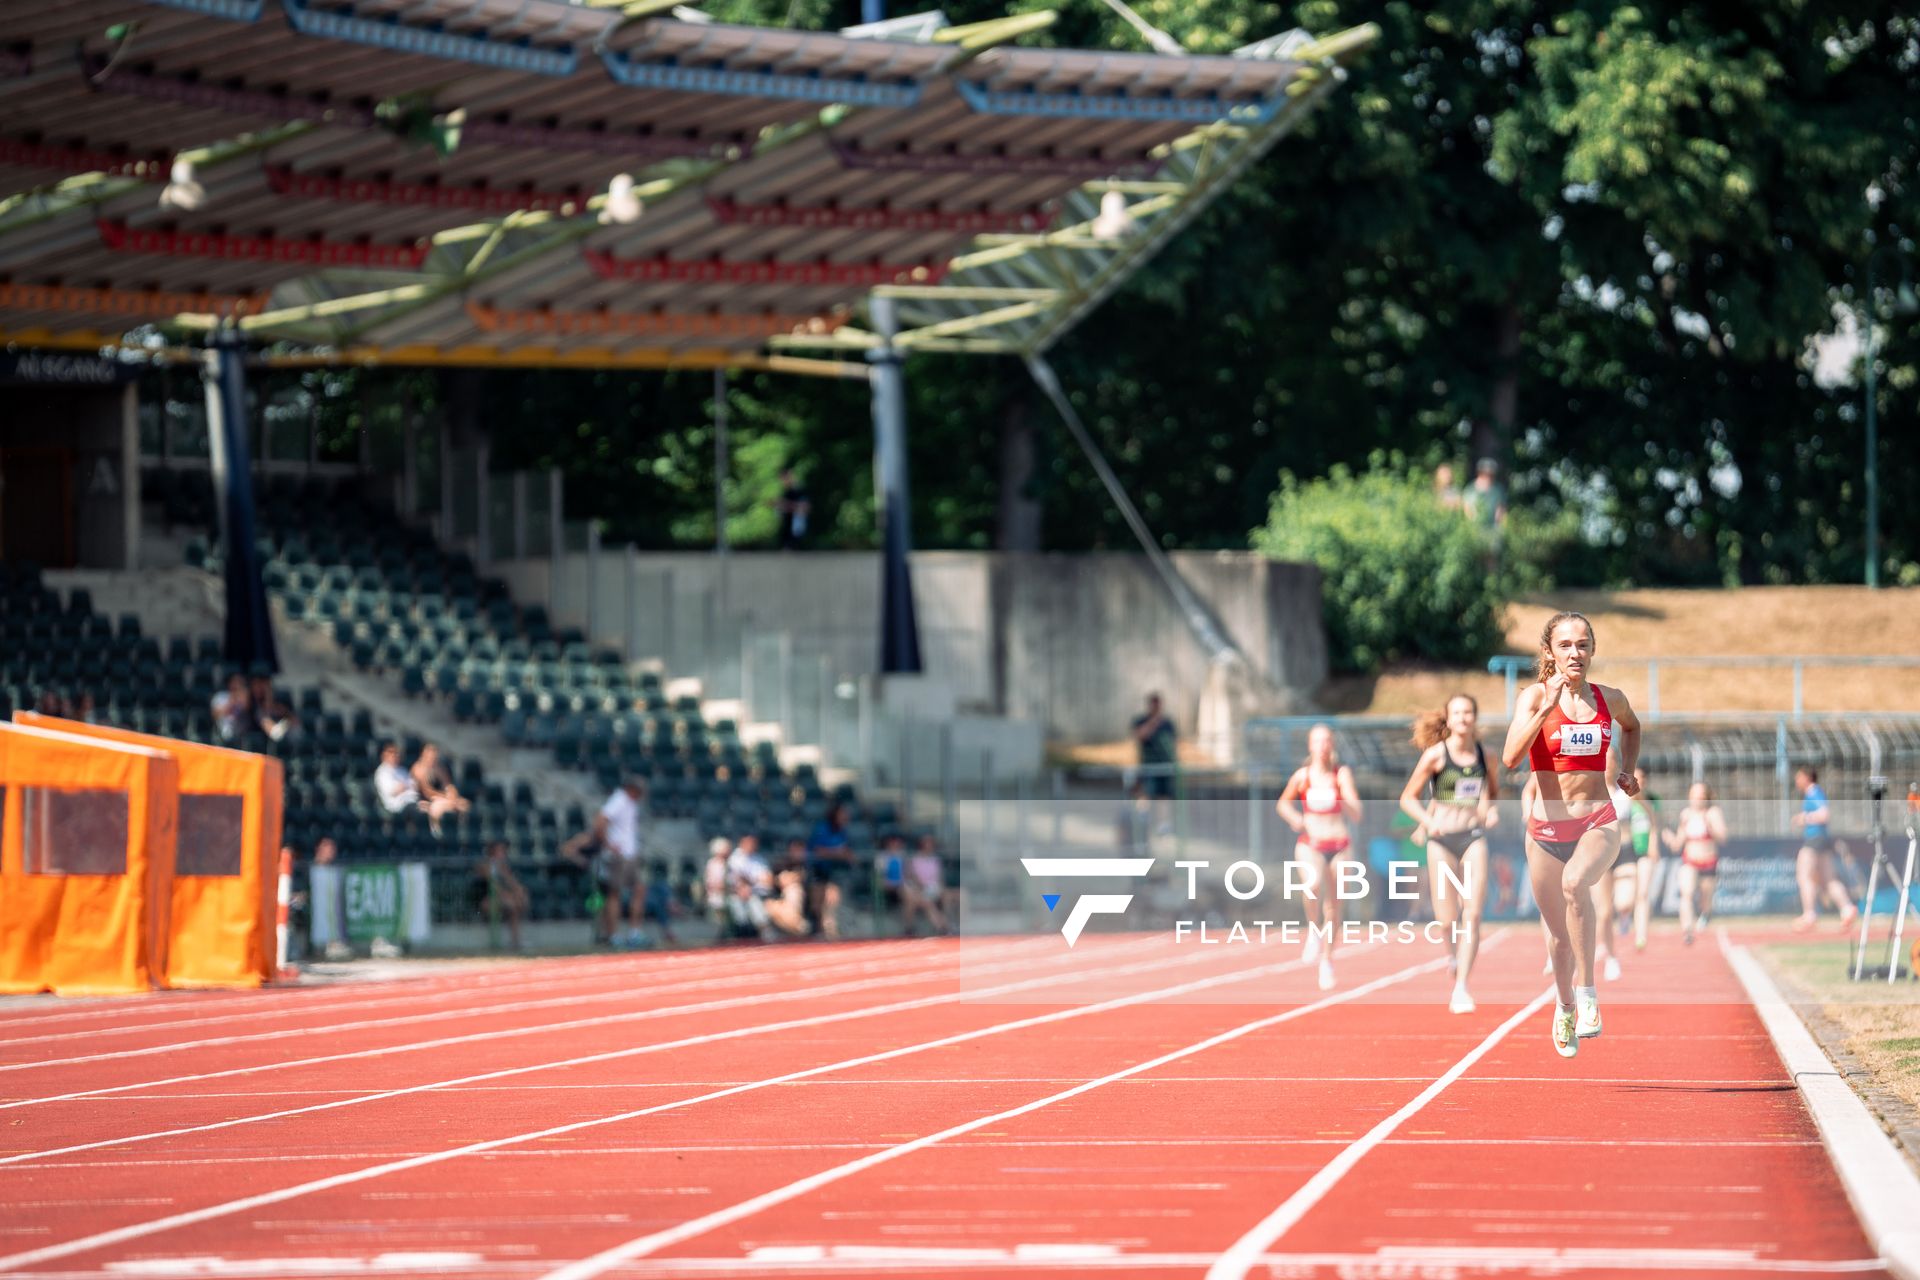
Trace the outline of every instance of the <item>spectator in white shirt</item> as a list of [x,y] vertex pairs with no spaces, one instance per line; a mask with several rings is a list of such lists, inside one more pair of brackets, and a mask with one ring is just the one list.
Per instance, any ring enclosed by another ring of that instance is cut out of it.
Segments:
[[[605,932],[619,946],[640,946],[642,939],[641,925],[644,902],[641,886],[642,829],[646,788],[642,779],[629,774],[604,803],[595,818],[595,835],[606,851]],[[614,933],[622,900],[627,903],[627,929],[623,934]]]
[[410,773],[399,764],[400,749],[397,744],[389,742],[381,746],[380,763],[375,772],[374,781],[382,806],[388,813],[397,814],[420,808],[421,796]]

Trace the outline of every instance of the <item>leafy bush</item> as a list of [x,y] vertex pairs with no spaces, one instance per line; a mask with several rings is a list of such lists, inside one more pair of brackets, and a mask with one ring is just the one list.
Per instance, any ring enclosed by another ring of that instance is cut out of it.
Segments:
[[1507,590],[1492,566],[1492,550],[1468,516],[1438,504],[1425,475],[1410,474],[1399,455],[1376,454],[1362,475],[1336,465],[1326,477],[1305,481],[1283,472],[1266,525],[1252,532],[1254,548],[1275,558],[1311,562],[1323,570],[1323,605],[1333,665],[1344,671],[1368,671],[1395,659],[1420,658],[1457,665],[1481,661],[1500,645]]

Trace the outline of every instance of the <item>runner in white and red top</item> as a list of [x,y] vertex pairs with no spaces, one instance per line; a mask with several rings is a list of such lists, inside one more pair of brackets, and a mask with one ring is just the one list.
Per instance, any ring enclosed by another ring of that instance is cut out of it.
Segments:
[[1305,918],[1308,930],[1303,958],[1307,964],[1319,959],[1318,979],[1321,990],[1330,989],[1336,982],[1330,957],[1341,925],[1340,903],[1329,882],[1338,860],[1351,855],[1350,823],[1360,820],[1362,809],[1351,769],[1338,763],[1330,727],[1321,723],[1309,730],[1307,762],[1292,774],[1276,805],[1277,814],[1299,833],[1294,857],[1306,867]]
[[1695,782],[1689,789],[1688,805],[1679,816],[1677,827],[1667,837],[1669,845],[1681,854],[1681,864],[1679,868],[1680,912],[1684,942],[1691,946],[1697,933],[1707,926],[1717,882],[1720,848],[1727,838],[1727,826],[1721,809],[1714,803],[1710,788],[1704,782]]
[[[1602,1027],[1595,984],[1596,919],[1591,890],[1612,870],[1622,834],[1610,792],[1616,787],[1632,797],[1640,787],[1633,774],[1639,753],[1641,724],[1623,692],[1587,681],[1596,643],[1591,623],[1577,611],[1554,614],[1542,631],[1539,659],[1539,682],[1520,693],[1503,752],[1503,764],[1510,769],[1529,759],[1536,787],[1526,812],[1526,850],[1533,892],[1552,940],[1552,959],[1558,998],[1551,1031],[1555,1051],[1569,1059],[1577,1053],[1579,1039],[1599,1036]],[[1607,777],[1609,760],[1616,762],[1615,777]]]

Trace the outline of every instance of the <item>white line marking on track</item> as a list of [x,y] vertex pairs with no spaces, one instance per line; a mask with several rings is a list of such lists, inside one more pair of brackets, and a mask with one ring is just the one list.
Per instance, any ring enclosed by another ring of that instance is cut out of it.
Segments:
[[1242,1280],[1263,1254],[1322,1199],[1363,1157],[1393,1134],[1398,1127],[1420,1111],[1520,1025],[1555,997],[1550,988],[1519,1009],[1412,1100],[1373,1126],[1367,1133],[1351,1144],[1230,1247],[1208,1269],[1205,1280]]
[[[1592,1270],[1687,1271],[1848,1275],[1881,1270],[1880,1259],[1814,1259],[1772,1258],[1737,1249],[1636,1248],[1563,1250],[1492,1247],[1390,1248],[1374,1253],[1274,1253],[1253,1259],[1254,1265],[1283,1275],[1325,1269],[1341,1275],[1443,1280],[1467,1271],[1569,1276]],[[879,1245],[815,1245],[756,1250],[744,1257],[680,1257],[649,1260],[622,1268],[622,1275],[637,1277],[784,1275],[907,1274],[1017,1270],[1199,1271],[1218,1260],[1211,1253],[1098,1252],[1099,1246],[1071,1246],[1085,1251],[1049,1257],[1030,1246],[944,1250],[892,1248]]]
[[[333,1003],[290,1000],[297,992],[281,992],[263,1007],[152,1022],[123,1024],[22,1036],[6,1036],[7,1023],[0,1023],[0,1054],[21,1045],[93,1038],[242,1022],[257,1023],[260,1019],[279,1016],[300,1017],[340,1010],[362,1011],[375,1008],[431,1005],[436,999],[461,998],[479,1000],[548,989],[571,989],[583,1000],[646,993],[633,988],[603,992],[580,992],[583,982],[630,981],[641,976],[642,969],[629,957],[625,967],[609,967],[590,974],[552,973],[518,982],[450,986],[433,990],[369,996],[364,989],[328,992],[344,997]],[[742,963],[738,951],[723,957],[706,952],[696,953],[700,962],[662,965],[644,974],[649,981],[725,975],[744,982],[757,976],[771,981],[786,977],[786,964],[768,962],[763,967]],[[835,963],[842,965],[871,965],[906,949],[895,944],[882,944],[856,953],[843,953]],[[476,1013],[509,1006],[469,1005]],[[436,1011],[457,1017],[462,1008]],[[209,1006],[219,1010],[229,1001]]]
[[844,1163],[675,1226],[643,1236],[548,1272],[544,1280],[589,1280],[610,1269],[748,1217],[874,1167],[991,1125],[1023,1116],[1060,1102],[1334,1005],[1341,1004],[1441,967],[1445,958],[1436,958],[1301,1006],[1249,1022],[1140,1063],[1029,1102],[926,1135]]
[[[541,1071],[630,1058],[685,1047],[959,1001],[981,994],[1021,990],[1062,980],[1062,975],[1047,975],[982,993],[959,993],[760,1024],[565,1059],[554,1060],[353,1096],[292,1108],[0,1157],[0,1168],[38,1161],[44,1158],[242,1126]],[[757,995],[559,1024],[563,1027],[634,1021],[672,1014],[718,1010],[765,1000]],[[814,989],[813,996],[871,989],[939,976],[920,973],[862,980]],[[402,1047],[416,1049],[513,1036],[554,1029],[553,1025],[489,1032]],[[1026,958],[974,969],[976,973],[1030,968],[1037,962]],[[1108,967],[1097,972],[1101,975],[1153,970],[1163,962],[1151,961],[1131,967]],[[374,1049],[330,1056],[333,1060],[381,1055],[393,1050]],[[269,1069],[278,1072],[293,1064],[273,1064]],[[226,1070],[198,1078],[236,1074]],[[1191,963],[1200,956],[1172,962]],[[237,1069],[250,1074],[260,1067]],[[1070,958],[1070,953],[1053,958],[1057,961]]]
[[[465,1145],[425,1155],[385,1163],[0,1257],[0,1273],[287,1201],[331,1189],[468,1156],[689,1107],[791,1080],[890,1060],[1008,1032],[1057,1022],[1304,967],[1295,960],[1214,976],[1084,1006],[1072,1007],[776,1076],[752,1085],[738,1086],[639,1109]],[[1436,959],[1353,989],[1257,1022],[1200,1044],[1221,1042],[1437,968],[1444,960]],[[923,1007],[1057,981],[1058,977],[1042,977],[1000,988],[902,1003],[900,1007]],[[852,1011],[797,1020],[792,1025],[814,1025],[866,1015],[872,1011]],[[1131,1071],[1177,1059],[1198,1048],[1189,1047]],[[1075,1093],[1072,1089],[1024,1108],[1028,1110]],[[970,1131],[1002,1117],[986,1117],[958,1130]],[[889,1157],[884,1151],[855,1164],[878,1163]],[[920,1141],[923,1146],[953,1134],[949,1131]],[[738,1033],[715,1033],[709,1040],[729,1039]],[[1162,967],[1176,967],[1191,960],[1182,959]],[[629,1050],[595,1058],[627,1056]],[[1104,974],[1123,971],[1105,967]]]
[[[375,1001],[420,1001],[481,991],[499,993],[580,981],[618,977],[640,969],[677,976],[680,971],[711,965],[716,956],[711,950],[688,950],[683,952],[540,958],[509,964],[485,962],[433,968],[419,974],[389,979],[377,976],[355,977],[309,986],[278,986],[242,991],[209,989],[143,993],[133,996],[96,998],[92,1006],[9,1016],[0,1011],[0,1031],[72,1021],[99,1021],[130,1015],[150,1016],[175,1011],[190,1014],[199,1009],[250,1010],[255,1014],[312,1011],[336,1006],[324,1002],[372,992],[403,992],[400,996],[375,995]],[[852,942],[839,945],[868,954],[883,948],[910,945],[925,947],[928,940],[916,940],[915,944]],[[19,999],[55,1000],[51,996]]]
[[[560,1022],[511,1027],[427,1040],[183,1075],[44,1096],[0,1102],[0,1111],[202,1081],[268,1073],[279,1074],[295,1068],[513,1038],[549,1032],[722,1010],[764,1002],[764,992],[748,995]],[[944,964],[930,968],[903,972],[897,969],[878,978],[848,981],[813,990],[810,995],[844,994],[903,982],[936,979],[946,972]],[[1026,964],[1052,963],[1072,957],[1064,955],[1048,955],[973,967],[972,973],[999,972]],[[1148,942],[1115,947],[1103,953],[1106,958],[1156,949],[1156,943]]]
[[[700,977],[652,986],[548,997],[490,1005],[464,1006],[408,1015],[277,1029],[270,1031],[180,1041],[60,1058],[0,1063],[0,1072],[28,1071],[260,1042],[281,1042],[291,1038],[419,1024],[461,1018],[473,1018],[626,999],[643,999],[662,992],[757,984],[777,984],[788,977],[777,970],[755,970],[747,973]],[[844,957],[839,963],[824,967],[827,972],[865,972],[885,967],[889,959]],[[941,972],[951,967],[943,957],[935,962],[934,969]]]
[[[1348,1139],[1274,1135],[1266,1137],[1212,1137],[1201,1139],[1161,1137],[1130,1139],[1001,1139],[943,1144],[952,1149],[995,1148],[1074,1148],[1250,1147],[1270,1150],[1287,1147],[1345,1146]],[[383,1160],[429,1154],[425,1152],[287,1152],[270,1155],[236,1155],[212,1157],[171,1156],[149,1160],[129,1159],[64,1161],[52,1160],[22,1169],[29,1173],[47,1169],[62,1169],[286,1164],[301,1161]],[[583,1156],[618,1156],[884,1149],[883,1142],[856,1143],[808,1142],[804,1143],[638,1145],[497,1152],[501,1158],[547,1158]],[[1561,1147],[1577,1142],[1584,1147],[1788,1148],[1820,1147],[1817,1139],[1717,1140],[1590,1140],[1580,1135],[1549,1138],[1468,1140],[1458,1139],[1388,1139],[1382,1146],[1530,1146]],[[1748,1187],[1688,1187],[1687,1192],[1749,1191]]]

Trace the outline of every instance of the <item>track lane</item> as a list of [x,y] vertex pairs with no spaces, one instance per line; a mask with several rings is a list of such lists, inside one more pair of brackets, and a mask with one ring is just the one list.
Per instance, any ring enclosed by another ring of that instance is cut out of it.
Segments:
[[[117,1246],[155,1234],[179,1232],[180,1247],[193,1248],[198,1229],[214,1240],[232,1239],[231,1216],[250,1218],[269,1207],[291,1200],[312,1201],[324,1217],[339,1216],[325,1209],[329,1194],[340,1188],[350,1203],[359,1204],[361,1184],[377,1178],[382,1194],[406,1187],[409,1174],[432,1189],[450,1175],[441,1167],[454,1160],[471,1161],[457,1177],[475,1177],[494,1147],[562,1141],[592,1132],[586,1141],[602,1141],[616,1124],[647,1123],[644,1117],[616,1112],[609,1116],[610,1104],[604,1100],[581,1119],[555,1129],[526,1130],[525,1123],[497,1126],[510,1131],[501,1138],[450,1148],[418,1161],[389,1162],[389,1166],[341,1170],[337,1176],[326,1175],[324,1160],[310,1170],[324,1175],[297,1186],[235,1201],[200,1195],[197,1189],[184,1189],[176,1199],[181,1206],[195,1206],[157,1219],[150,1214],[101,1214],[87,1207],[86,1223],[98,1227],[118,1221],[133,1234],[112,1228],[47,1250],[30,1250],[0,1259],[0,1267],[36,1266],[103,1247]],[[1025,1019],[1009,1019],[1010,1008],[957,996],[946,997],[940,1005],[897,1018],[897,1025],[870,1022],[842,1025],[837,1036],[791,1046],[772,1044],[768,1063],[791,1064],[816,1059],[820,1069],[835,1070],[850,1046],[906,1042],[910,1053],[934,1046],[923,1041],[928,1031],[966,1034],[966,1027],[990,1036],[1024,1027]],[[421,1143],[421,1126],[447,1126],[444,1109],[418,1108],[381,1126],[381,1138],[406,1143]],[[1199,955],[1173,958],[1167,965],[1177,977],[1183,967],[1198,980],[1244,980],[1238,965],[1226,959]],[[66,1182],[75,1175],[93,1176],[94,1170],[40,1170],[42,1176],[61,1179],[72,1212],[55,1215],[63,1228],[73,1221],[93,1189]],[[631,1182],[633,1167],[629,1161],[611,1184],[584,1167],[576,1172],[586,1188]],[[695,1118],[694,1129],[710,1130],[717,1116],[733,1124],[739,1109],[707,1107],[705,1118]],[[694,1095],[667,1106],[674,1113],[720,1100],[717,1096]],[[1073,1006],[1055,1011],[1049,1019],[1116,1016]],[[679,1078],[686,1064],[681,1054],[660,1062],[672,1078]],[[1222,1017],[1222,1006],[1194,1006],[1191,1015],[1211,1019]],[[480,1117],[464,1111],[460,1126],[471,1136]],[[1031,1032],[1043,1054],[1056,1043],[1041,1031]],[[338,1130],[316,1134],[313,1140],[340,1146]],[[780,1083],[771,1076],[752,1087],[760,1093]],[[552,1185],[545,1175],[530,1169],[539,1179],[535,1190]],[[1087,956],[1096,972],[1101,966],[1096,953]],[[1051,976],[1041,976],[1035,986],[1053,985]],[[674,1132],[656,1121],[648,1127],[657,1131]],[[644,1109],[660,1115],[658,1103]],[[563,1093],[560,1104],[572,1105]],[[738,1063],[737,1052],[727,1060]]]

